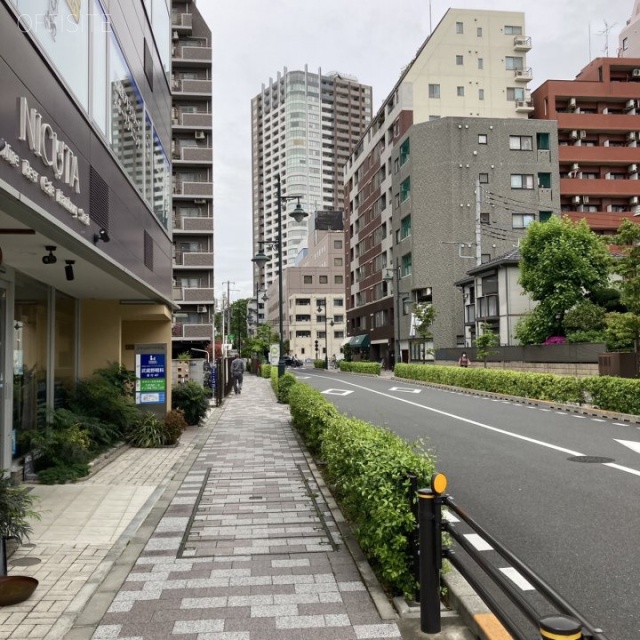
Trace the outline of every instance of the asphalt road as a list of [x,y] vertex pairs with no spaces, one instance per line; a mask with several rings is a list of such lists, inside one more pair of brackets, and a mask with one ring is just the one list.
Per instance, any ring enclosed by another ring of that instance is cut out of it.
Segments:
[[[636,425],[516,402],[489,399],[478,395],[437,389],[391,379],[302,369],[292,371],[298,378],[323,392],[340,411],[388,428],[409,440],[423,439],[436,458],[438,470],[446,473],[449,481],[448,491],[465,510],[576,607],[593,624],[602,628],[610,640],[635,640],[640,639],[640,429]],[[610,459],[604,462],[578,462],[570,460],[578,455]]]

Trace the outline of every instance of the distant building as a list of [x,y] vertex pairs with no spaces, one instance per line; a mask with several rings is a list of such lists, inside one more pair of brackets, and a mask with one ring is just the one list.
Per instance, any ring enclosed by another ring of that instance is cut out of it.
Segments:
[[533,92],[534,118],[541,120],[557,121],[558,131],[561,211],[573,220],[585,219],[593,230],[602,234],[613,234],[625,218],[638,222],[640,211],[640,128],[638,122],[640,111],[640,58],[595,58],[572,80],[548,80]]
[[[421,256],[427,252],[419,246],[437,248],[437,256],[448,246],[447,258],[436,267],[445,279],[436,283],[435,274],[424,272],[408,286],[404,276],[399,288],[421,299],[427,295],[413,290],[448,286],[447,301],[436,302],[441,323],[451,317],[452,326],[437,330],[446,344],[436,346],[452,346],[463,333],[456,310],[454,281],[464,273],[463,261],[446,271],[458,250],[456,246],[443,243],[474,242],[474,186],[480,172],[492,173],[490,166],[483,170],[477,168],[477,158],[469,155],[472,149],[478,150],[482,159],[493,153],[507,153],[494,147],[499,137],[488,130],[484,133],[492,140],[489,152],[468,134],[472,118],[506,118],[515,136],[519,129],[515,120],[523,122],[523,134],[535,136],[535,129],[525,125],[533,107],[527,85],[534,75],[525,56],[532,46],[531,38],[526,35],[523,12],[450,9],[417,53],[387,97],[349,158],[344,175],[348,200],[345,216],[347,274],[348,334],[352,336],[368,334],[371,342],[370,359],[389,361],[395,340],[394,287],[384,281],[391,264],[400,265],[408,276],[411,257],[407,243],[399,244],[406,233]],[[397,182],[399,167],[408,150],[401,150],[412,127],[450,117],[463,118],[455,124],[464,128],[456,131],[447,123],[417,131],[421,160],[433,169],[433,177],[428,181],[419,175],[420,165],[412,163],[413,179],[419,191],[410,190],[409,182]],[[432,226],[429,222],[431,193],[438,196],[440,224]],[[406,216],[417,199],[419,208],[411,211],[417,225],[409,231],[397,217]],[[428,149],[430,130],[439,138],[431,153]],[[449,172],[435,170],[438,162],[449,168]],[[507,132],[500,129],[500,139],[508,143]],[[464,171],[452,166],[453,159],[463,164]],[[462,226],[456,228],[445,220],[459,220]],[[526,175],[538,173],[532,165]],[[480,133],[474,124],[471,129],[477,137]],[[462,189],[457,195],[453,189],[454,184]]]
[[640,58],[640,0],[635,0],[632,14],[619,36],[619,41],[618,56],[626,58]]
[[[314,74],[305,66],[304,70],[284,71],[264,85],[251,104],[253,201],[253,232],[254,254],[258,252],[260,241],[276,240],[277,234],[277,217],[276,176],[280,176],[283,195],[301,196],[301,204],[307,213],[324,210],[342,210],[344,202],[342,175],[344,165],[352,148],[362,135],[371,118],[372,87],[361,84],[355,78],[335,72],[324,74],[320,69]],[[288,215],[296,201],[282,204],[282,236],[283,268],[293,264],[300,251],[306,247],[309,219],[297,224]],[[277,280],[278,264],[275,251],[266,246],[265,251],[271,258],[262,271],[256,270],[255,277],[261,287],[270,285]]]
[[[194,348],[202,350],[213,341],[213,329],[215,309],[214,292],[213,148],[212,133],[212,58],[211,31],[199,11],[194,0],[172,0],[172,122],[173,210],[173,298],[179,308],[174,314],[173,337],[173,357]],[[196,350],[193,357],[202,357]]]

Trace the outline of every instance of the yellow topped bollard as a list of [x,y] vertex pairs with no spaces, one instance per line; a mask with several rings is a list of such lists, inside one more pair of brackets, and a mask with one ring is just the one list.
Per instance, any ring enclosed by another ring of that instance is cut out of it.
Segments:
[[539,632],[542,640],[583,640],[582,625],[577,619],[563,615],[557,615],[555,616],[550,616],[540,619],[539,624]]

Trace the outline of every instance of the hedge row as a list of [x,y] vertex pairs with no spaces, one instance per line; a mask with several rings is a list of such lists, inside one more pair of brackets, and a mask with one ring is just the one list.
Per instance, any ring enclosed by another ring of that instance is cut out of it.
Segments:
[[302,383],[294,383],[289,390],[288,397],[293,423],[312,452],[319,455],[325,461],[328,479],[334,486],[341,508],[353,527],[356,538],[380,580],[394,593],[403,593],[410,598],[414,597],[417,586],[413,571],[413,556],[409,544],[409,535],[418,526],[412,513],[409,485],[407,474],[416,474],[420,486],[427,486],[435,469],[433,458],[423,448],[421,443],[410,444],[391,432],[361,420],[344,416],[317,391]]
[[583,377],[565,376],[550,374],[527,373],[493,369],[411,364],[398,363],[394,369],[394,375],[400,378],[425,381],[454,386],[541,400],[582,404],[587,402],[601,409],[636,415],[640,414],[640,380],[602,376]]
[[264,362],[261,366],[261,377],[269,379],[271,376],[271,365]]
[[340,371],[371,374],[376,375],[380,375],[381,367],[380,363],[376,362],[364,361],[348,362],[342,359],[339,364]]

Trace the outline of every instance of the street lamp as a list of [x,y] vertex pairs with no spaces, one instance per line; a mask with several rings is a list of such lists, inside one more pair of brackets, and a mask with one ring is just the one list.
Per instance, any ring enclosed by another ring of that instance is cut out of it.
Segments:
[[[328,369],[328,351],[329,353],[328,344],[328,339],[327,316],[327,303],[326,298],[324,301],[320,300],[317,303],[317,312],[320,314],[323,310],[323,305],[325,314],[324,316],[325,334],[325,369],[329,370]],[[331,320],[330,325],[332,327],[334,326],[334,322],[335,321]]]
[[394,326],[394,362],[398,364],[401,360],[400,345],[400,318],[399,277],[400,266],[392,267],[388,268],[383,279],[388,285],[393,283],[393,306],[395,310],[396,318]]
[[302,208],[300,204],[300,198],[303,196],[290,196],[282,195],[281,190],[281,181],[280,174],[276,174],[276,178],[277,192],[276,196],[277,200],[277,236],[275,241],[258,241],[259,247],[259,251],[252,260],[259,268],[263,267],[269,259],[264,252],[264,247],[269,245],[271,249],[277,250],[278,258],[278,301],[279,307],[278,311],[279,329],[279,351],[278,376],[282,376],[285,370],[284,353],[283,318],[283,260],[282,256],[283,252],[282,243],[282,203],[291,200],[297,200],[297,204],[293,212],[289,214],[298,224],[308,215]]

